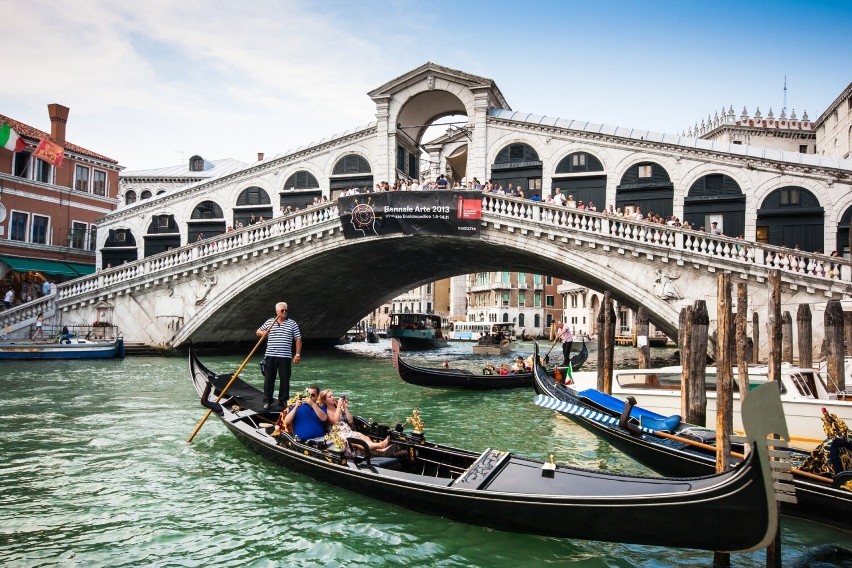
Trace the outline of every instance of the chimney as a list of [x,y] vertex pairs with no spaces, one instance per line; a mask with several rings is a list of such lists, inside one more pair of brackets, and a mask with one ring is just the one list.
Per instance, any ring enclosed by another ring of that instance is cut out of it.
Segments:
[[262,161],[264,158],[264,153],[262,152],[258,152],[257,155],[257,161]]
[[57,103],[48,104],[49,115],[51,123],[51,137],[53,141],[61,146],[65,145],[66,125],[70,109]]

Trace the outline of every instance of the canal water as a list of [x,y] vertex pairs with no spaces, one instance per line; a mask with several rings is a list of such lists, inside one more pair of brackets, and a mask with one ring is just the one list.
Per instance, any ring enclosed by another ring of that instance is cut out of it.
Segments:
[[[3,566],[413,566],[482,567],[565,565],[580,567],[711,566],[711,552],[552,538],[500,532],[412,512],[312,480],[276,467],[240,445],[215,418],[208,421],[191,444],[185,441],[205,412],[188,380],[187,361],[180,357],[130,357],[116,361],[1,362],[0,379],[6,402],[0,414],[0,560]],[[294,369],[293,391],[314,383],[349,395],[353,409],[366,418],[395,425],[419,407],[428,439],[480,451],[490,446],[545,460],[552,453],[557,461],[592,468],[648,474],[644,468],[567,421],[532,404],[532,391],[465,392],[419,388],[400,382],[391,364],[389,342],[353,344],[320,352],[306,351],[304,361]],[[785,566],[816,546],[835,543],[852,549],[852,534],[783,517],[782,545]],[[478,368],[491,359],[470,357],[470,344],[456,343],[443,350],[408,356],[414,363],[439,366],[444,362]],[[218,372],[234,372],[243,357],[205,354],[204,363]],[[764,552],[733,555],[733,566],[763,567]],[[256,357],[242,373],[246,381],[262,384]],[[619,348],[616,358],[619,365],[635,365],[635,349]],[[672,350],[653,350],[654,365],[672,363]],[[529,354],[529,344],[520,344],[518,354]]]

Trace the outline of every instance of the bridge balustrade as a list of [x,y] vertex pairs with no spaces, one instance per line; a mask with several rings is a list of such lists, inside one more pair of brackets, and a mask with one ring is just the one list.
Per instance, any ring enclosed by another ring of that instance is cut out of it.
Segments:
[[790,274],[801,274],[823,279],[847,282],[852,281],[852,261],[843,258],[802,251],[720,235],[713,235],[704,232],[645,221],[612,216],[607,214],[530,201],[509,196],[483,194],[483,212],[522,221],[530,221],[556,227],[561,227],[599,237],[605,237],[678,251],[683,251],[702,256],[749,265],[764,267],[768,270],[777,269]]
[[57,287],[57,293],[60,299],[69,299],[79,295],[113,285],[167,273],[176,268],[201,259],[224,256],[233,251],[241,251],[248,245],[299,231],[338,217],[337,202],[328,202],[285,215],[285,216],[245,227],[139,260],[101,271],[93,275],[62,284]]

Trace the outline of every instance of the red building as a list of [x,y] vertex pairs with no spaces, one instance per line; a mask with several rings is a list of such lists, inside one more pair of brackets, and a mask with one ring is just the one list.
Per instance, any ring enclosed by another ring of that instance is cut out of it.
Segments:
[[[117,207],[118,175],[121,168],[115,160],[66,141],[66,125],[70,109],[58,104],[50,104],[47,109],[50,122],[49,133],[0,114],[0,127],[6,122],[23,142],[23,150],[16,152],[0,146],[0,286],[4,295],[10,286],[15,290],[16,300],[20,301],[22,288],[25,283],[40,291],[44,281],[59,282],[95,272],[96,221]],[[64,149],[64,157],[57,166],[35,156],[36,148],[42,140],[50,140]]]

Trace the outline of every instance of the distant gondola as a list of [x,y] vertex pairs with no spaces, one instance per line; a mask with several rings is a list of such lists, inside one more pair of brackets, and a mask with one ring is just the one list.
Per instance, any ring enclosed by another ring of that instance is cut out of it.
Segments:
[[[213,401],[230,377],[207,370],[190,350],[189,374],[202,400],[240,442],[270,460],[293,471],[348,490],[418,512],[507,531],[580,539],[734,552],[761,549],[771,542],[778,526],[766,445],[759,443],[739,467],[723,474],[687,479],[630,476],[522,458],[510,453],[490,449],[474,452],[429,442],[419,433],[404,433],[401,425],[393,429],[357,418],[356,428],[377,440],[388,435],[401,450],[393,457],[357,459],[324,444],[307,444],[288,434],[273,435],[274,414],[262,411],[262,392],[237,378],[222,404]],[[762,388],[753,394],[765,412],[758,412],[746,400],[749,438],[757,443],[770,432],[786,432],[782,414],[766,411],[777,394]]]
[[[634,408],[629,422],[619,425],[623,410],[607,402],[611,399],[596,392],[576,391],[569,386],[555,382],[541,366],[534,369],[536,392],[567,404],[554,409],[564,416],[612,445],[640,463],[662,475],[675,476],[698,476],[715,472],[715,432],[679,421],[679,417],[671,417],[667,426],[658,425],[649,431],[629,427],[642,413],[653,415],[642,409]],[[852,530],[852,491],[839,487],[831,480],[794,472],[793,482],[797,502],[782,501],[781,513],[818,522],[845,530]],[[808,452],[790,448],[791,456],[802,456]],[[742,453],[742,446],[738,445],[733,450]],[[852,474],[846,474],[845,479],[852,478]],[[658,421],[659,416],[649,416]],[[734,463],[741,461],[735,458]]]
[[[403,360],[399,353],[399,347],[394,339],[392,360],[402,380],[407,383],[425,387],[470,389],[475,390],[489,390],[523,388],[531,388],[533,384],[533,372],[526,372],[504,375],[493,373],[478,374],[468,371],[456,369],[427,368],[414,366]],[[579,370],[588,358],[588,349],[584,343],[580,351],[571,358],[572,370]]]

